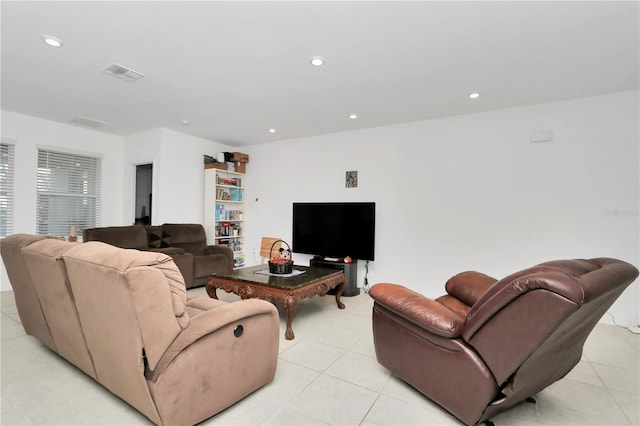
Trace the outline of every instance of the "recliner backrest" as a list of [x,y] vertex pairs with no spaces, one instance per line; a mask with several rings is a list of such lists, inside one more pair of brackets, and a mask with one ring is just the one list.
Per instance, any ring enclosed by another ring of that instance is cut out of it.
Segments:
[[[637,276],[637,271],[633,266],[618,260],[601,258],[589,260],[572,260],[548,262],[513,274],[498,281],[486,292],[470,310],[462,334],[464,339],[475,348],[494,374],[497,383],[506,383],[512,374],[537,352],[563,352],[562,363],[549,363],[549,376],[560,378],[570,370],[579,360],[584,342],[591,330],[614,301]],[[556,349],[549,349],[549,345],[555,345]]]
[[470,339],[482,326],[508,304],[530,291],[544,289],[566,296],[571,300],[577,301],[581,299],[581,290],[567,272],[558,268],[538,265],[512,274],[498,281],[487,290],[472,307],[467,317],[464,334],[466,340]]
[[186,290],[182,276],[169,256],[159,253],[123,249],[98,242],[89,242],[77,246],[65,253],[64,258],[87,343],[95,365],[98,381],[133,405],[152,419],[158,417],[144,375],[147,370],[153,370],[161,357],[174,339],[189,324],[189,316],[186,310]]
[[52,350],[57,351],[54,340],[44,315],[39,298],[34,286],[22,252],[23,248],[33,243],[50,237],[40,235],[22,234],[13,234],[0,240],[0,250],[10,283],[13,289],[17,308],[21,323],[26,333],[35,337]]
[[39,297],[44,314],[59,354],[81,369],[95,379],[96,375],[80,323],[62,254],[78,244],[56,239],[43,239],[26,246],[22,250],[34,287]]
[[131,225],[127,226],[118,226],[91,228],[83,230],[83,242],[94,241],[99,241],[119,247],[130,249],[146,250],[149,246],[147,232],[144,226],[140,225]]
[[[502,394],[506,397],[503,403],[488,406],[479,421],[490,418],[497,413],[538,392],[563,377],[579,362],[586,339],[600,319],[625,289],[638,275],[638,270],[633,266],[625,262],[613,259],[599,258],[587,260],[553,261],[538,266],[549,267],[564,271],[567,277],[571,277],[580,289],[580,299],[572,302],[565,296],[545,290],[528,291],[529,295],[548,293],[543,300],[547,303],[529,303],[530,307],[538,306],[544,308],[532,321],[520,321],[522,331],[531,333],[530,339],[537,345],[530,351],[525,351],[518,341],[514,343],[509,334],[510,330],[497,328],[495,323],[485,326],[472,338],[470,343],[483,354],[483,359],[488,360],[496,377],[505,379],[500,381]],[[522,360],[516,365],[512,365],[496,356],[494,351],[489,351],[487,346],[492,336],[482,342],[481,332],[486,329],[496,333],[503,333],[501,349],[504,357]],[[503,317],[501,323],[503,327],[505,318],[517,323],[521,318],[518,311],[524,306],[519,300],[532,300],[525,296],[511,303],[498,315]],[[550,333],[542,332],[550,323],[549,317],[564,316],[563,320]],[[576,305],[575,309],[570,308],[571,302]]]
[[205,231],[202,225],[198,224],[162,224],[162,228],[170,238],[170,246],[181,248],[187,252],[196,255],[202,255],[207,245]]

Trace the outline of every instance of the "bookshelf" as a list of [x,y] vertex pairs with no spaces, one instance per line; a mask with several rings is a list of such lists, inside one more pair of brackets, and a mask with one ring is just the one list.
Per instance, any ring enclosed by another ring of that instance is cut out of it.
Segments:
[[244,230],[245,174],[216,169],[211,169],[205,169],[204,224],[207,236],[207,243],[211,245],[226,245],[234,251],[234,268],[243,267],[245,263],[244,240]]

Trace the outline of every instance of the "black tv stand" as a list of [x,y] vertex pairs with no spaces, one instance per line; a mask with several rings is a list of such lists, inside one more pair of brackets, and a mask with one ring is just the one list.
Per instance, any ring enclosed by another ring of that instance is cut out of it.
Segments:
[[316,267],[332,269],[341,269],[345,275],[346,281],[345,289],[341,296],[350,297],[360,295],[360,290],[357,286],[357,260],[353,259],[351,263],[344,263],[343,258],[327,258],[320,256],[315,256],[310,261],[310,267]]

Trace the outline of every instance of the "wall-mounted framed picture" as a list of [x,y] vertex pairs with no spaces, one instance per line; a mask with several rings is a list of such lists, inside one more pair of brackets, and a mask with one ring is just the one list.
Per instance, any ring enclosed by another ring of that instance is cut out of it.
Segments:
[[345,188],[357,188],[358,184],[358,171],[346,171],[345,184]]

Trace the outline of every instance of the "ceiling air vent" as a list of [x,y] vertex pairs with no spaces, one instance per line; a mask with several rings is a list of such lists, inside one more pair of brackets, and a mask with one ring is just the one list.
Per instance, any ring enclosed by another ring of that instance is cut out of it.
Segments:
[[85,127],[96,129],[109,125],[109,123],[85,117],[79,116],[74,118],[69,122],[71,123]]
[[144,74],[118,64],[113,64],[107,68],[103,72],[106,74],[125,81],[130,82],[134,82],[143,78]]

